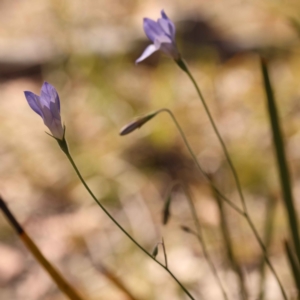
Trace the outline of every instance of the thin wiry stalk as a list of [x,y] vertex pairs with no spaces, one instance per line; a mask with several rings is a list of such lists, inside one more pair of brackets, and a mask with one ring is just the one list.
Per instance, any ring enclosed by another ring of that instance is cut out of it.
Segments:
[[228,300],[228,297],[217,271],[217,270],[211,259],[207,249],[205,241],[203,236],[201,223],[200,223],[193,200],[188,189],[182,183],[181,185],[187,198],[192,215],[195,224],[196,230],[196,236],[202,248],[203,254],[221,290],[224,299]]
[[171,110],[170,110],[166,108],[162,108],[156,112],[158,114],[162,112],[165,112],[169,114],[169,115],[172,119],[182,138],[184,143],[188,150],[192,158],[198,169],[201,173],[208,181],[215,192],[230,206],[238,213],[243,216],[244,215],[244,211],[242,210],[234,203],[221,193],[211,180],[207,173],[205,172],[201,166],[188,141],[180,125]]
[[142,246],[123,228],[101,203],[93,193],[83,178],[72,157],[69,151],[66,140],[64,138],[62,141],[58,141],[59,145],[64,153],[65,153],[67,157],[75,171],[80,180],[90,195],[97,204],[109,218],[134,244],[143,252],[150,258],[154,261],[169,273],[172,278],[174,279],[184,292],[190,299],[195,300],[195,299],[190,293],[184,286],[171,271],[169,268],[158,261]]
[[245,281],[244,275],[240,266],[236,259],[229,230],[228,222],[224,209],[224,205],[222,200],[217,193],[213,190],[213,193],[215,197],[219,211],[221,231],[223,237],[228,259],[231,265],[232,270],[235,272],[238,278],[239,285],[240,289],[240,293],[241,299],[245,300],[248,299],[248,294]]
[[[248,209],[246,203],[242,190],[239,178],[228,151],[224,141],[214,121],[207,104],[196,81],[185,62],[181,58],[175,61],[180,68],[185,72],[191,81],[196,90],[200,100],[202,102],[203,106],[211,124],[216,135],[220,143],[225,156],[229,166],[232,172],[243,207],[243,214],[246,220],[253,232],[264,254],[266,262],[269,265],[270,269],[275,277],[281,290],[282,295],[285,300],[287,300],[287,296],[284,289],[274,268],[267,255],[266,249],[264,244],[258,233],[256,228],[249,215]],[[300,243],[299,246],[300,249]]]
[[241,186],[238,175],[232,161],[224,141],[214,121],[207,104],[204,98],[198,85],[189,69],[185,63],[181,58],[179,61],[176,61],[179,66],[188,76],[194,86],[201,101],[211,124],[216,135],[220,143],[225,156],[233,175],[243,207],[244,211],[247,211],[246,203],[243,194]]

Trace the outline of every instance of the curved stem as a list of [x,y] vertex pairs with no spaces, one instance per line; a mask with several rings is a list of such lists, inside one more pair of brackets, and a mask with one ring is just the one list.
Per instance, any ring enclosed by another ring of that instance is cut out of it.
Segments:
[[224,141],[220,134],[220,133],[215,123],[208,107],[199,87],[184,61],[182,59],[179,64],[179,65],[185,72],[188,76],[192,82],[203,105],[206,113],[212,126],[215,133],[220,143],[224,153],[227,161],[229,165],[235,180],[239,195],[241,199],[244,211],[247,211],[247,209],[240,182],[235,168],[233,164],[230,156]]
[[169,268],[158,261],[144,248],[121,226],[107,210],[96,197],[91,190],[83,178],[74,161],[68,149],[67,143],[65,139],[63,140],[58,142],[62,150],[66,155],[74,169],[77,175],[84,186],[85,188],[93,199],[104,212],[110,219],[128,238],[142,251],[150,258],[154,261],[169,273],[171,276],[178,284],[187,295],[190,299],[195,300],[195,299],[183,285],[177,278],[169,269]]
[[282,284],[271,262],[268,257],[267,252],[267,250],[253,222],[248,213],[246,213],[245,217],[255,236],[260,246],[263,251],[265,260],[273,274],[277,281],[284,299],[288,299]]
[[243,214],[246,220],[253,232],[264,254],[266,261],[277,281],[279,285],[284,299],[287,300],[287,296],[276,272],[267,255],[266,248],[255,227],[249,215],[246,203],[243,194],[240,182],[235,168],[233,164],[226,146],[224,141],[221,136],[211,114],[204,98],[197,83],[194,78],[187,66],[185,62],[181,58],[175,61],[182,70],[186,73],[193,84],[202,103],[215,133],[222,147],[224,154],[232,172],[238,191],[242,203],[243,209]]
[[218,275],[217,270],[210,257],[208,253],[202,232],[202,228],[198,217],[196,211],[192,198],[187,188],[181,183],[180,185],[181,185],[188,200],[190,208],[194,221],[196,229],[196,236],[202,248],[203,254],[207,262],[210,267],[213,274],[222,292],[224,299],[228,300],[228,297],[225,290],[223,286],[220,278]]
[[158,114],[162,112],[165,112],[169,114],[178,130],[191,156],[197,167],[202,174],[208,181],[215,192],[229,205],[237,212],[241,215],[244,216],[244,211],[242,210],[235,204],[220,192],[216,186],[214,184],[208,174],[204,171],[199,163],[197,158],[192,149],[182,129],[174,115],[171,110],[167,109],[168,108],[164,108],[157,111],[156,114]]
[[[241,267],[236,258],[236,256],[234,253],[234,249],[230,232],[230,230],[226,213],[224,208],[224,204],[221,198],[214,192],[216,191],[212,191],[218,207],[220,222],[220,227],[223,238],[224,244],[226,251],[227,257],[231,265],[232,270],[236,273],[239,285],[239,287],[240,299],[245,300],[249,299],[248,298],[248,293],[245,280],[245,277]],[[211,178],[214,183],[214,179],[212,175]],[[263,260],[265,266],[265,261],[263,258]]]

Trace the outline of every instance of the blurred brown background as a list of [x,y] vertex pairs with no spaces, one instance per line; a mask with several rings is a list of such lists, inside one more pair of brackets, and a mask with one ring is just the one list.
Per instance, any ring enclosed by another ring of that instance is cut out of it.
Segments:
[[[136,299],[187,299],[167,273],[137,249],[107,218],[86,192],[56,142],[47,135],[42,121],[28,106],[22,91],[29,90],[38,94],[45,79],[57,88],[60,95],[63,119],[67,129],[67,138],[74,158],[88,183],[100,200],[115,217],[149,251],[164,237],[171,269],[197,299],[222,299],[220,291],[205,261],[197,240],[179,229],[182,224],[194,227],[185,197],[180,190],[175,193],[170,224],[161,226],[161,211],[172,180],[180,179],[190,186],[204,231],[208,249],[231,299],[239,299],[236,276],[229,266],[220,229],[220,220],[216,202],[207,184],[195,167],[171,119],[165,114],[158,115],[141,129],[122,138],[118,133],[121,127],[136,117],[164,107],[170,108],[175,114],[203,167],[213,175],[220,189],[240,205],[232,177],[219,145],[193,87],[183,72],[169,59],[157,53],[138,66],[133,63],[149,43],[143,32],[142,17],[157,19],[163,8],[176,25],[178,45],[199,84],[229,149],[241,179],[250,213],[262,236],[268,201],[277,201],[270,256],[289,295],[296,295],[286,259],[283,253],[283,240],[287,235],[285,214],[283,210],[257,53],[262,52],[270,58],[270,71],[286,139],[286,147],[293,180],[295,200],[300,195],[300,87],[300,45],[299,41],[300,5],[298,1],[204,1],[107,1],[42,0],[20,1],[5,1],[0,2],[0,192],[15,215],[45,255],[87,299],[130,299],[102,269],[107,269],[130,290]],[[35,261],[4,218],[0,214],[0,300],[66,299]],[[261,252],[245,221],[225,205],[236,257],[244,272],[250,299],[257,299]],[[281,299],[279,289],[272,275],[267,270],[266,283],[266,299]],[[163,262],[161,250],[157,258]]]

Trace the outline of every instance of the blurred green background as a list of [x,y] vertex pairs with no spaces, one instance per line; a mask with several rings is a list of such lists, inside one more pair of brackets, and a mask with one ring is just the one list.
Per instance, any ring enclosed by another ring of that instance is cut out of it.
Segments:
[[[156,117],[138,131],[123,137],[118,136],[120,128],[137,117],[164,107],[170,108],[174,113],[205,170],[211,174],[222,191],[240,205],[235,186],[221,149],[194,89],[187,77],[169,58],[157,53],[136,67],[134,63],[149,43],[142,29],[142,17],[157,19],[163,8],[176,25],[178,46],[196,78],[224,138],[241,179],[250,214],[263,237],[268,202],[276,203],[270,257],[289,295],[296,295],[283,249],[283,240],[288,235],[285,214],[282,203],[259,64],[259,52],[270,58],[270,72],[282,121],[296,204],[299,209],[300,181],[300,45],[299,41],[300,3],[296,1],[244,1],[240,0],[190,1],[107,1],[42,0],[20,1],[3,0],[0,4],[0,192],[12,211],[44,254],[87,299],[187,299],[167,273],[137,249],[112,223],[87,194],[56,142],[47,135],[42,121],[28,106],[22,91],[28,90],[38,94],[45,79],[57,88],[61,101],[62,117],[67,129],[67,139],[74,158],[91,188],[110,212],[149,252],[164,237],[167,249],[169,266],[197,299],[222,299],[220,291],[206,263],[195,237],[179,230],[182,224],[194,227],[185,195],[178,189],[173,195],[171,220],[167,226],[161,225],[161,211],[170,186],[174,180],[182,180],[190,187],[204,231],[208,249],[231,299],[239,299],[237,279],[228,262],[220,229],[220,218],[217,204],[209,187],[194,165],[171,119],[165,113]],[[4,218],[0,214],[0,300],[65,299],[45,272],[35,261]],[[225,204],[225,209],[236,257],[244,273],[250,299],[257,299],[260,277],[261,252],[245,221]],[[266,299],[281,299],[277,283],[267,270],[266,277]],[[134,297],[127,294],[118,287],[117,281],[122,282]],[[157,258],[163,262],[161,250]]]

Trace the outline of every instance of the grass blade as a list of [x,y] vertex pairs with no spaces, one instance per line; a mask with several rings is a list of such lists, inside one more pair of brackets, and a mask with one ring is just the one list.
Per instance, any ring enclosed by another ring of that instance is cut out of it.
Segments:
[[297,217],[292,193],[290,177],[287,163],[286,158],[284,146],[277,109],[273,92],[269,76],[267,67],[267,63],[265,59],[261,58],[261,67],[267,100],[268,109],[271,125],[273,136],[273,140],[276,153],[277,162],[281,185],[284,203],[287,212],[291,236],[298,261],[300,263],[300,246],[298,226],[298,221]]
[[285,241],[285,249],[290,265],[293,275],[295,282],[296,285],[298,290],[298,294],[299,294],[300,288],[300,268],[298,263],[288,242],[289,241]]

